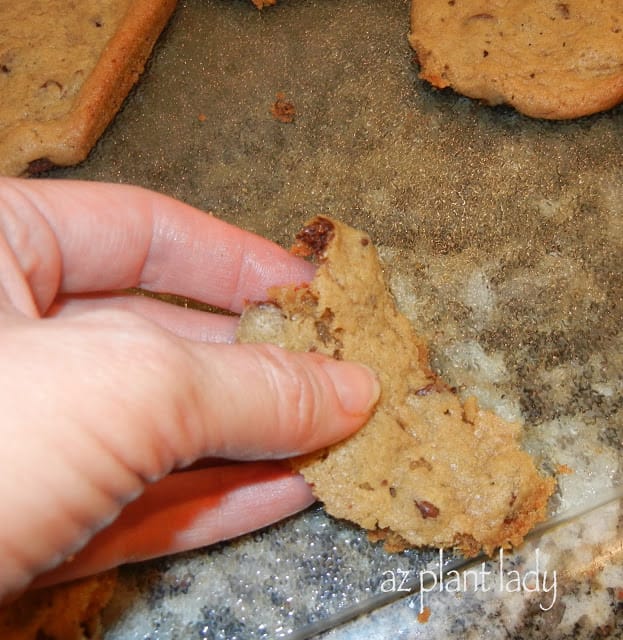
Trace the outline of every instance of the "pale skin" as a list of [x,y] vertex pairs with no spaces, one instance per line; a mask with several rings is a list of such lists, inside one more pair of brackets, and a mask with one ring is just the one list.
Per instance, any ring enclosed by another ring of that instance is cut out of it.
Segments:
[[134,187],[68,181],[0,179],[0,522],[0,601],[31,587],[55,583],[122,564],[210,544],[275,522],[310,505],[314,498],[303,479],[278,460],[338,441],[363,425],[379,396],[378,382],[368,368],[311,354],[294,354],[269,345],[233,345],[237,318],[178,307],[156,299],[122,294],[129,287],[178,294],[239,313],[247,300],[262,299],[271,285],[308,282],[314,268],[271,243],[167,197]]

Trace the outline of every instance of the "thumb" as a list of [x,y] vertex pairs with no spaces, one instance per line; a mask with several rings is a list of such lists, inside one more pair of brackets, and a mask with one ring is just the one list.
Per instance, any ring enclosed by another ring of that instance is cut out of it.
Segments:
[[204,374],[196,378],[210,381],[203,394],[204,414],[210,418],[204,422],[206,448],[205,454],[235,459],[279,458],[296,455],[323,447],[344,438],[363,425],[378,400],[380,388],[377,378],[368,367],[355,363],[338,361],[316,353],[293,353],[272,345],[206,345],[209,355],[203,362]]
[[72,320],[5,322],[0,392],[3,419],[0,423],[0,521],[4,522],[0,532],[0,595],[25,585],[33,575],[51,567],[81,547],[93,534],[118,516],[123,505],[139,496],[146,481],[159,480],[174,467],[181,467],[203,456],[237,459],[281,458],[313,450],[344,438],[365,422],[379,396],[379,385],[372,372],[360,365],[334,361],[318,354],[291,353],[271,345],[215,345],[185,341],[127,312],[95,312]]

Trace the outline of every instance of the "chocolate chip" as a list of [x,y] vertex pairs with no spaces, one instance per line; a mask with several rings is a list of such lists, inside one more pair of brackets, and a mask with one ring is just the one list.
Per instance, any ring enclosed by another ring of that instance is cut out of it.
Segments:
[[41,158],[33,160],[29,163],[27,171],[29,175],[36,175],[47,171],[51,169],[55,166],[53,162],[46,158]]
[[334,225],[330,220],[319,216],[309,225],[303,228],[296,236],[296,243],[292,251],[297,255],[308,256],[312,255],[319,256],[323,254],[332,238],[334,233]]
[[439,514],[439,509],[433,504],[425,500],[420,501],[414,500],[415,504],[424,519],[431,518],[436,518]]
[[568,19],[570,18],[570,14],[569,5],[566,3],[556,3],[556,8],[559,13],[564,19]]

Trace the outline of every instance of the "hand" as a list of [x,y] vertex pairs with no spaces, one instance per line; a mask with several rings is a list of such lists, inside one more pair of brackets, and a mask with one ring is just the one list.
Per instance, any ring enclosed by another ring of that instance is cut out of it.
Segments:
[[179,294],[239,313],[247,300],[264,298],[268,286],[308,281],[314,268],[269,242],[166,197],[133,187],[80,182],[0,179],[0,487],[0,599],[34,584],[46,584],[88,574],[119,564],[206,545],[269,524],[309,505],[313,499],[304,481],[279,462],[241,462],[187,469],[200,458],[240,461],[279,459],[315,449],[346,437],[365,422],[379,394],[378,383],[366,368],[312,354],[293,354],[268,345],[232,345],[237,317],[186,309],[152,298],[121,293],[129,287]]

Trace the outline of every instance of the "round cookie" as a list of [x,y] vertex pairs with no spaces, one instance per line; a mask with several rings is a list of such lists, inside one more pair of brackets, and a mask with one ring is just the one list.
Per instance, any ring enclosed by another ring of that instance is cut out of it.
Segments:
[[602,111],[612,107],[623,100],[623,12],[620,0],[569,0],[562,2],[535,0],[511,0],[504,2],[489,0],[445,0],[437,2],[426,0],[412,0],[410,44],[414,48],[421,68],[420,77],[439,88],[451,87],[458,92],[491,105],[507,103],[528,116],[550,119],[570,119]]

